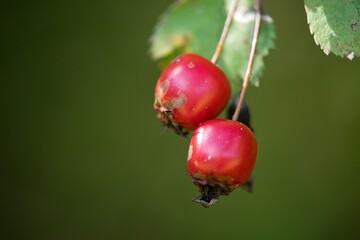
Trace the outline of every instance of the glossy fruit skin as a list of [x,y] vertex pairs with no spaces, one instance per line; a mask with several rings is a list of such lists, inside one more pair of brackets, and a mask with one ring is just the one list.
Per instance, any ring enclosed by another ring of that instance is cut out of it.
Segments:
[[256,138],[248,127],[239,122],[225,119],[214,119],[202,123],[195,131],[190,143],[190,145],[187,162],[187,169],[189,174],[196,180],[196,184],[209,185],[217,185],[225,187],[219,195],[226,195],[236,188],[240,186],[246,182],[250,176],[254,167],[256,161],[258,148]]
[[180,56],[168,65],[159,78],[156,85],[155,92],[155,96],[154,109],[157,111],[159,120],[168,126],[170,123],[189,130],[195,130],[198,125],[205,121],[216,117],[226,106],[229,100],[231,91],[229,82],[224,72],[210,61],[198,55],[189,53]]

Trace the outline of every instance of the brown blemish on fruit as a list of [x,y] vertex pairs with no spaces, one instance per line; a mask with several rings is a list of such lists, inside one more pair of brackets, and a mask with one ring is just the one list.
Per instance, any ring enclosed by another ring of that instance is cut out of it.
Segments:
[[168,79],[163,79],[165,80],[161,81],[159,86],[160,90],[160,95],[163,95],[168,91],[169,87],[169,83]]
[[188,67],[191,69],[195,68],[195,65],[192,61],[188,63]]
[[172,109],[178,108],[185,104],[186,100],[186,97],[184,95],[180,95],[179,97],[172,99],[171,103],[172,105]]
[[162,111],[171,110],[169,111],[173,110],[173,106],[171,102],[167,101],[163,101],[165,102],[162,102],[162,110],[160,111]]
[[160,101],[159,101],[158,97],[155,97],[155,100],[153,106],[156,111],[160,111],[159,110],[161,107]]
[[204,174],[198,173],[196,173],[191,176],[197,180],[202,180],[206,179],[206,175]]
[[208,182],[212,185],[219,185],[226,186],[228,189],[232,189],[231,185],[232,187],[233,178],[228,176],[223,176],[221,177],[216,177],[210,178],[212,179]]

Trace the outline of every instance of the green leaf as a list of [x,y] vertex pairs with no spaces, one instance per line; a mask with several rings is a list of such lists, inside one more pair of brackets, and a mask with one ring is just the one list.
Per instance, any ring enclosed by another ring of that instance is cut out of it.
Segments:
[[314,36],[315,41],[327,55],[331,52],[338,56],[344,57],[344,56],[351,60],[360,55],[360,0],[305,0],[305,8],[310,29],[310,31]]
[[[246,73],[246,72],[250,51],[252,41],[253,31],[255,20],[255,13],[253,7],[253,1],[244,1],[239,1],[237,9],[235,13],[233,22],[224,46],[222,59],[223,67],[225,71],[231,79],[235,79],[240,75],[243,79]],[[275,47],[274,41],[275,37],[275,28],[271,17],[263,14],[260,29],[258,42],[251,80],[249,81],[256,86],[259,86],[259,80],[262,75],[264,68],[264,63],[263,59],[269,52],[269,50]],[[240,83],[235,84],[236,91],[240,89]],[[230,6],[230,0],[228,0],[226,5]]]
[[187,52],[191,52],[199,54],[210,59],[219,39],[223,25],[226,18],[223,0],[184,0],[180,1],[176,1],[160,18],[156,26],[152,37],[151,38],[151,45],[150,52],[153,58],[153,59],[166,62],[165,66],[173,59],[168,57],[172,55],[175,57],[179,54]]
[[[230,5],[230,1],[226,0],[183,0],[176,2],[162,15],[157,24],[151,39],[151,43],[150,52],[153,59],[159,62],[160,67],[163,68],[173,59],[178,55],[182,53],[189,52],[196,53],[210,59],[214,52],[222,31]],[[237,94],[241,87],[241,79],[244,78],[250,51],[252,35],[255,17],[253,9],[253,0],[239,0],[239,4],[235,15],[234,20],[224,45],[223,52],[220,58],[219,65],[226,73],[231,83],[233,94]],[[260,31],[257,52],[255,60],[251,82],[257,86],[264,68],[263,57],[268,54],[269,49],[274,47],[275,30],[270,17],[264,15]]]

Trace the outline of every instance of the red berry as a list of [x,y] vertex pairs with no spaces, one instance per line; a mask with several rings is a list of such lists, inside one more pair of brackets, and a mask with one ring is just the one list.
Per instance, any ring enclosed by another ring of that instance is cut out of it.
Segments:
[[230,97],[230,86],[227,78],[223,71],[207,59],[195,54],[185,54],[178,57],[177,59],[170,63],[161,75],[156,84],[154,108],[158,113],[158,118],[166,125],[180,130],[183,128],[190,130],[195,130],[200,123],[215,117],[225,108]]
[[193,200],[200,203],[204,206],[208,207],[215,203],[220,195],[227,195],[236,188],[244,184],[250,176],[256,160],[257,154],[257,145],[256,138],[248,127],[240,122],[222,119],[214,119],[202,123],[195,131],[190,143],[187,164],[188,173],[192,176],[195,184],[199,187],[202,194],[199,198]]

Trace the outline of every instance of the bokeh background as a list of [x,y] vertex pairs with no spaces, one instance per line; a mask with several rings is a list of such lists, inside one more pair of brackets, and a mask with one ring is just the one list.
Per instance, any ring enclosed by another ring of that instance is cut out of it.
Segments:
[[199,194],[186,173],[185,163],[189,140],[168,132],[161,135],[162,127],[157,121],[152,108],[154,87],[159,71],[148,55],[148,39],[158,17],[173,0],[141,1],[66,1],[4,1],[0,3],[1,99],[1,212],[0,239],[11,239],[216,239],[360,239],[360,139],[360,63],[323,54],[309,33],[302,1],[264,1],[265,9],[274,18],[277,29],[277,47],[266,59],[266,69],[259,88],[251,88],[247,97],[260,149],[255,172],[256,183],[254,194],[249,194],[240,189],[228,197],[223,197],[213,208],[205,209],[190,200]]

